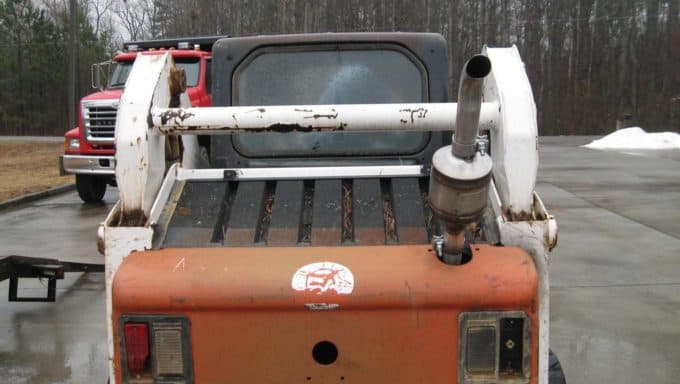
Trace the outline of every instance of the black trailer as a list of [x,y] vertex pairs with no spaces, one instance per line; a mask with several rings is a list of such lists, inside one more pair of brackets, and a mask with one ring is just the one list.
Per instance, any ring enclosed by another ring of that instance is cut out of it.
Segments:
[[[64,278],[64,273],[75,272],[104,272],[104,264],[100,264],[69,262],[60,261],[56,259],[28,257],[24,256],[11,255],[9,256],[0,256],[0,282],[9,279],[8,301],[13,302],[54,302],[56,298],[56,281]],[[18,290],[19,279],[27,279],[30,278],[47,279],[47,293],[45,297],[19,297]]]

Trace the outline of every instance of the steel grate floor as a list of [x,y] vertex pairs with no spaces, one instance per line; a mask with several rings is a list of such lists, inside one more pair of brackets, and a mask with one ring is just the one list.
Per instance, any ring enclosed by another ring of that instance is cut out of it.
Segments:
[[427,200],[427,178],[384,178],[378,179],[297,180],[273,181],[192,181],[176,183],[160,221],[162,230],[158,231],[155,247],[239,246],[262,245],[266,246],[418,244],[428,243],[433,233],[437,232]]

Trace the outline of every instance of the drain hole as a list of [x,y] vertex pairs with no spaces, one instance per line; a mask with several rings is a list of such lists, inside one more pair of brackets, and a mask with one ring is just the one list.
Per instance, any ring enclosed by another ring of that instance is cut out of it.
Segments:
[[338,356],[338,350],[336,346],[331,342],[327,341],[321,341],[314,346],[312,353],[314,360],[318,363],[322,365],[327,365],[331,364],[335,362]]

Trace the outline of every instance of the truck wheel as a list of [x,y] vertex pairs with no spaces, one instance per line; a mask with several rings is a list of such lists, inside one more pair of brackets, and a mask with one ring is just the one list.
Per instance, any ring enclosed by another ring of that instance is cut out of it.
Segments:
[[102,200],[106,190],[107,183],[105,178],[94,175],[90,175],[76,174],[76,188],[81,199],[85,202],[98,202]]
[[549,352],[549,384],[566,384],[566,381],[564,373],[560,363],[556,355],[555,355],[551,349]]

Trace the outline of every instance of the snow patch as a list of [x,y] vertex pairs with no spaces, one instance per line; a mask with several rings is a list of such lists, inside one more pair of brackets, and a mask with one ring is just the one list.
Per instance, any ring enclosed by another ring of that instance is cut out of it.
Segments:
[[583,147],[594,149],[632,149],[659,150],[680,149],[680,134],[671,132],[649,133],[638,127],[633,127],[618,130],[602,138],[585,145]]

